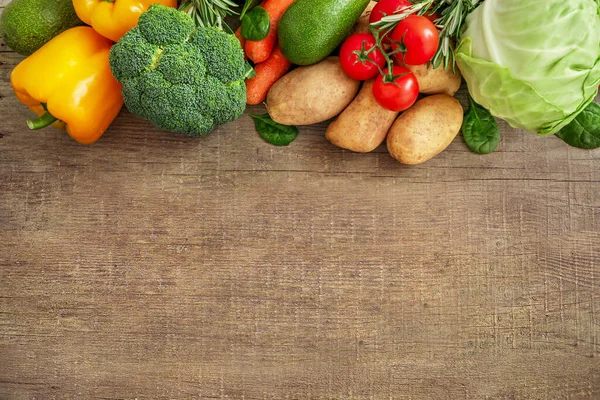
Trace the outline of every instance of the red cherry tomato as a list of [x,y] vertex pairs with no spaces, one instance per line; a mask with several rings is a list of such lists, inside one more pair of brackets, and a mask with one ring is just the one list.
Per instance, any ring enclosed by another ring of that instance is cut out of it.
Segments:
[[370,33],[361,33],[353,35],[346,39],[341,48],[340,53],[340,63],[345,73],[350,77],[357,80],[367,80],[375,77],[386,62],[384,55],[376,47],[376,41],[374,36]]
[[395,14],[399,12],[412,4],[407,0],[380,0],[371,12],[369,19],[369,23],[374,23],[379,21],[385,16],[389,16]]
[[[412,4],[407,0],[380,0],[371,12],[369,19],[370,23],[379,22],[383,17],[393,15],[403,10]],[[389,43],[389,35],[390,31],[388,30],[380,33],[383,37],[383,42]]]
[[395,52],[402,45],[403,51],[395,54],[397,60],[409,65],[421,65],[430,61],[438,50],[439,42],[439,35],[437,29],[433,23],[425,17],[416,15],[410,15],[399,23],[390,36],[391,42],[397,42],[402,44],[393,43],[392,47]]
[[391,111],[400,112],[410,108],[417,100],[419,93],[419,86],[416,77],[411,71],[404,67],[394,66],[392,79],[391,80],[387,69],[384,71],[385,75],[380,75],[376,80],[373,87],[373,94],[377,102],[383,107]]
[[[385,16],[396,14],[412,4],[409,0],[380,0],[377,4],[373,9],[370,15],[369,22],[372,23],[378,22]],[[424,16],[433,22],[440,17],[436,12],[432,14],[425,14]]]

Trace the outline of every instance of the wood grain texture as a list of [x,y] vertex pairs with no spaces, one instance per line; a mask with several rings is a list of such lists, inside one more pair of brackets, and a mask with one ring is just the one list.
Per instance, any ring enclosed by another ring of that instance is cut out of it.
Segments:
[[486,157],[470,153],[460,137],[442,155],[419,167],[405,167],[392,160],[383,147],[368,155],[353,154],[333,147],[324,139],[324,125],[306,128],[289,148],[274,148],[261,141],[247,116],[201,140],[161,132],[124,111],[97,145],[82,147],[55,129],[29,133],[22,122],[31,115],[12,95],[8,73],[21,58],[4,50],[0,58],[0,399],[600,399],[600,152],[571,149],[556,138],[541,138],[502,126],[503,138],[498,152]]

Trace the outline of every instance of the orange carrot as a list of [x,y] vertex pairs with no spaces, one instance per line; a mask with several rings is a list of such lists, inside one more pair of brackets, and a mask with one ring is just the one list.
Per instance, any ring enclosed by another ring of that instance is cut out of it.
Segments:
[[[242,49],[246,48],[245,47],[246,39],[242,36],[241,31],[241,27],[239,27],[234,33],[236,37],[239,41],[241,45]],[[247,57],[244,49],[244,59],[247,59]]]
[[239,40],[242,47],[243,49],[247,40],[242,36],[241,31],[241,27],[239,27],[234,33],[237,39]]
[[284,76],[291,66],[291,64],[282,54],[279,46],[277,45],[275,49],[266,61],[255,66],[256,76],[246,81],[247,97],[247,104],[252,105],[258,105],[266,99],[268,91],[280,78]]
[[258,64],[259,63],[265,62],[272,52],[277,40],[277,29],[282,16],[287,9],[295,0],[266,0],[262,6],[268,12],[270,19],[270,29],[267,37],[259,41],[246,41],[245,49],[248,57],[254,62]]

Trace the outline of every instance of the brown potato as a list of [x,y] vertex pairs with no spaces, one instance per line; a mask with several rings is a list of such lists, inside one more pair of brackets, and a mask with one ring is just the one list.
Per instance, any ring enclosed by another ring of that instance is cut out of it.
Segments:
[[413,165],[420,164],[429,160],[437,155],[447,148],[460,131],[463,120],[463,109],[460,103],[454,98],[445,94],[439,94],[422,99],[398,118],[391,128],[387,137],[387,145],[390,155],[401,163]]
[[317,64],[295,69],[276,82],[269,91],[267,96],[266,105],[271,118],[278,123],[286,125],[309,125],[319,123],[335,117],[340,113],[351,103],[359,89],[360,82],[349,77],[345,74],[340,64],[339,57],[329,57]]
[[356,98],[343,112],[338,119],[329,125],[326,132],[326,138],[336,146],[356,152],[370,152],[377,148],[385,139],[388,131],[399,113],[390,111],[380,106],[375,99],[372,91],[374,79],[365,82],[361,90]]
[[370,32],[369,27],[369,20],[371,12],[378,2],[371,1],[358,20],[352,29],[351,34],[358,33],[366,33]]
[[454,96],[461,86],[462,78],[457,67],[455,70],[457,72],[453,74],[451,66],[446,70],[441,66],[435,69],[430,65],[425,64],[423,65],[403,65],[407,68],[412,71],[416,77],[419,84],[420,93],[427,94],[447,94],[451,96]]

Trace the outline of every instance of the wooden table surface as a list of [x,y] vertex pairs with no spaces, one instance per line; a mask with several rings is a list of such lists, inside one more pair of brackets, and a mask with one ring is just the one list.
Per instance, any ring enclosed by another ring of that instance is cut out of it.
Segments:
[[8,75],[21,57],[0,46],[0,399],[600,399],[600,152],[571,149],[555,137],[543,138],[503,127],[500,151],[486,157],[470,153],[460,137],[441,156],[419,167],[402,166],[391,159],[384,148],[363,156],[336,149],[324,139],[324,126],[302,128],[298,140],[288,148],[275,148],[261,141],[247,116],[201,140],[158,131],[125,111],[97,144],[85,148],[57,129],[29,132],[23,123],[31,114],[13,97]]

